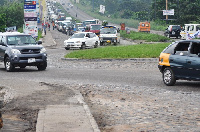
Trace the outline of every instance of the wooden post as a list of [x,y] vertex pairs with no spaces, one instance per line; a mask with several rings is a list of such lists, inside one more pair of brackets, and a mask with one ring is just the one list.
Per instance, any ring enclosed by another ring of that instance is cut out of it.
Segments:
[[[166,12],[168,9],[168,0],[166,0]],[[166,15],[166,22],[168,19],[168,15]]]

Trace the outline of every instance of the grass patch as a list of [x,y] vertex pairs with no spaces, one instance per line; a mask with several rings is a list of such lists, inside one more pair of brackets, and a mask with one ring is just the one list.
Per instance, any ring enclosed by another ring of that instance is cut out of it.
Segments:
[[156,34],[152,34],[143,32],[139,32],[131,31],[130,34],[127,34],[126,31],[120,31],[120,36],[124,38],[128,38],[134,40],[144,40],[148,42],[165,42],[169,40],[170,40],[170,39],[164,36],[163,36]]
[[80,50],[72,52],[66,55],[65,54],[65,58],[70,58],[89,59],[116,59],[135,58],[157,58],[160,54],[162,50],[170,44],[171,43],[160,43],[158,44],[142,44],[138,45],[120,46],[115,46],[117,47],[112,46],[100,48],[83,50]]

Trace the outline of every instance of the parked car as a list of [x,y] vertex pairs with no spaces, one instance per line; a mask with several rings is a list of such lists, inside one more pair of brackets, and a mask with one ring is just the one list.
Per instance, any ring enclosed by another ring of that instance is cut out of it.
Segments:
[[86,49],[84,48],[94,48],[98,47],[99,43],[99,38],[95,33],[89,32],[78,32],[80,33],[76,33],[72,35],[69,39],[64,41],[64,46],[66,50],[69,50],[71,48]]
[[174,37],[179,38],[182,36],[180,34],[181,30],[182,30],[180,25],[169,25],[164,34],[164,36],[169,37],[167,38]]
[[9,72],[14,70],[16,66],[17,67],[24,68],[27,66],[35,66],[39,69],[37,70],[45,70],[47,66],[47,54],[45,49],[41,44],[43,43],[40,41],[36,42],[34,38],[30,35],[22,34],[24,33],[14,32],[7,32],[3,33],[0,33],[0,61],[3,61],[5,66],[5,69]]
[[159,59],[159,63],[158,67],[161,73],[162,73],[163,81],[166,85],[170,86],[175,84],[177,79],[192,80],[200,80],[200,41],[198,40],[184,40],[180,41],[174,42],[171,44],[161,52]]

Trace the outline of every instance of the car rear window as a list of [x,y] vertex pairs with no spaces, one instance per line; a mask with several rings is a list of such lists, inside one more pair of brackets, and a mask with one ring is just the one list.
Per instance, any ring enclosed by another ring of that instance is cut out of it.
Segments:
[[179,26],[172,26],[172,30],[176,30],[177,29],[181,30],[181,27]]

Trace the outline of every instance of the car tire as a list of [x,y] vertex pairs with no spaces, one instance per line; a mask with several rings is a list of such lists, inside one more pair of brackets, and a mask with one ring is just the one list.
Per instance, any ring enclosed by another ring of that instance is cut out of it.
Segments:
[[6,57],[4,63],[5,68],[7,72],[10,72],[14,71],[15,67],[14,66],[10,61],[10,58],[8,57]]
[[176,82],[176,80],[173,72],[171,68],[168,67],[164,69],[163,74],[163,82],[168,86],[173,86]]
[[170,34],[168,32],[167,37],[170,38]]
[[47,62],[46,62],[42,64],[39,64],[37,67],[39,71],[41,71],[45,70],[47,66]]
[[84,42],[81,46],[81,49],[85,49],[86,47],[85,43]]
[[96,41],[94,45],[94,48],[97,48],[98,46],[98,41]]
[[66,50],[69,50],[71,48],[65,47]]
[[102,42],[100,42],[100,46],[103,46],[105,44]]

